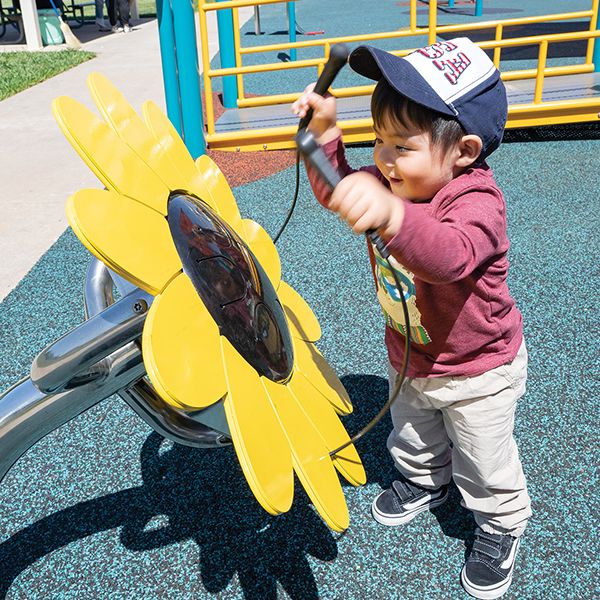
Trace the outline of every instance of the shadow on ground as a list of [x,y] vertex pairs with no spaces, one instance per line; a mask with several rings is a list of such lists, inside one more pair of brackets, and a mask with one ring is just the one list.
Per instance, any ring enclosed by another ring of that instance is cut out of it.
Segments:
[[[120,543],[132,552],[143,552],[191,540],[200,548],[198,570],[206,590],[213,593],[224,591],[236,574],[245,598],[275,599],[280,585],[292,599],[315,599],[319,597],[316,581],[308,560],[308,555],[323,561],[334,561],[338,554],[337,535],[328,528],[312,509],[300,485],[296,483],[294,504],[291,511],[274,519],[260,508],[243,479],[232,448],[204,450],[175,445],[152,432],[143,444],[140,457],[143,485],[83,502],[54,513],[22,530],[0,545],[0,598],[6,597],[12,583],[22,572],[40,558],[73,542],[106,530],[120,528]],[[379,376],[351,375],[343,380],[355,406],[355,412],[343,421],[350,433],[356,433],[370,421],[385,400],[388,388],[387,381]],[[390,424],[387,416],[358,444],[370,482],[386,488],[397,474],[384,446]],[[454,488],[449,503],[433,511],[446,535],[464,539],[472,528],[469,514],[463,509],[458,508],[458,493]],[[353,503],[353,494],[349,493],[349,504]]]
[[200,550],[198,567],[204,587],[214,593],[224,590],[236,573],[245,598],[277,598],[277,583],[285,589],[290,598],[318,598],[317,587],[307,559],[308,554],[328,562],[337,556],[336,537],[309,507],[297,486],[296,502],[290,512],[275,519],[266,514],[255,501],[246,485],[241,485],[239,470],[233,467],[233,450],[199,450],[168,444],[153,432],[144,443],[140,457],[143,485],[80,503],[51,515],[22,530],[0,546],[0,563],[2,567],[0,598],[4,598],[15,578],[38,559],[77,540],[108,529],[120,528],[120,542],[130,551],[147,551],[189,540],[195,542]]
[[503,143],[544,142],[596,140],[600,140],[600,123],[581,123],[577,124],[563,124],[540,127],[536,127],[513,129],[506,130],[504,134]]

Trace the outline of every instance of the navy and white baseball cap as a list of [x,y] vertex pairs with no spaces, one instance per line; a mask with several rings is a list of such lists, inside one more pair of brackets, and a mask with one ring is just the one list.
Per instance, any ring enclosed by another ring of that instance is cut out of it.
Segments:
[[484,143],[480,157],[484,158],[499,146],[502,139],[507,117],[507,100],[505,88],[500,78],[500,74],[484,51],[467,38],[456,38],[421,48],[404,57],[400,57],[370,46],[359,46],[350,55],[349,64],[358,73],[368,78],[379,81],[384,78],[395,91],[414,102],[444,115],[455,118],[462,126],[466,133],[478,135]]

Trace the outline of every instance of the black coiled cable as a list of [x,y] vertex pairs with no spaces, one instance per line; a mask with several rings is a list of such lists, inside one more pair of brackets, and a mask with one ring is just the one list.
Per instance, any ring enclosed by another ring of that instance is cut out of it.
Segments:
[[[405,326],[405,345],[403,363],[399,374],[394,383],[387,401],[371,421],[349,440],[329,453],[333,457],[346,447],[360,439],[374,427],[387,412],[396,398],[405,380],[410,358],[410,318],[401,283],[395,270],[390,260],[390,255],[382,239],[373,231],[368,231],[367,236],[388,264],[401,300]],[[274,239],[276,243],[289,222],[296,206],[299,192],[300,158],[301,153],[311,165],[320,175],[325,182],[333,189],[339,181],[339,174],[335,171],[310,132],[305,129],[301,129],[296,136],[298,150],[296,158],[296,181],[294,197],[286,219]]]

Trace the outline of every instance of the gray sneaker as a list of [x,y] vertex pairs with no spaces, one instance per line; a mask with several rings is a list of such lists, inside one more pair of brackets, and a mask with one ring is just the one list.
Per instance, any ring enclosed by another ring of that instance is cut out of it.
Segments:
[[371,508],[374,519],[380,523],[389,526],[395,526],[407,523],[420,513],[438,506],[445,502],[448,497],[448,485],[433,490],[422,488],[404,479],[394,481],[391,487],[377,496],[373,502]]
[[512,581],[514,566],[520,539],[509,535],[487,533],[477,526],[473,546],[461,573],[461,582],[465,590],[473,597],[485,600],[492,600],[500,597],[507,591]]

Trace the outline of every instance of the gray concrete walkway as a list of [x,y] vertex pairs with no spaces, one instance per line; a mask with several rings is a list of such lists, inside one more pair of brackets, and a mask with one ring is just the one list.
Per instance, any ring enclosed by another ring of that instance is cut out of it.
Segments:
[[[122,92],[137,110],[145,100],[151,99],[164,109],[165,105],[157,24],[156,19],[138,24],[130,34],[105,34],[84,43],[84,49],[97,53],[95,58],[70,70],[0,102],[0,203],[2,214],[0,222],[0,301],[11,291],[67,227],[64,205],[69,195],[83,187],[100,187],[99,182],[72,149],[57,126],[51,112],[51,101],[59,95],[69,95],[95,110],[84,81],[90,72],[97,71],[107,76]],[[216,21],[209,19],[209,37],[212,57],[217,51]],[[240,22],[244,23],[252,14],[251,9],[244,9],[240,14]],[[93,31],[92,25],[74,31],[84,41],[85,30]]]

